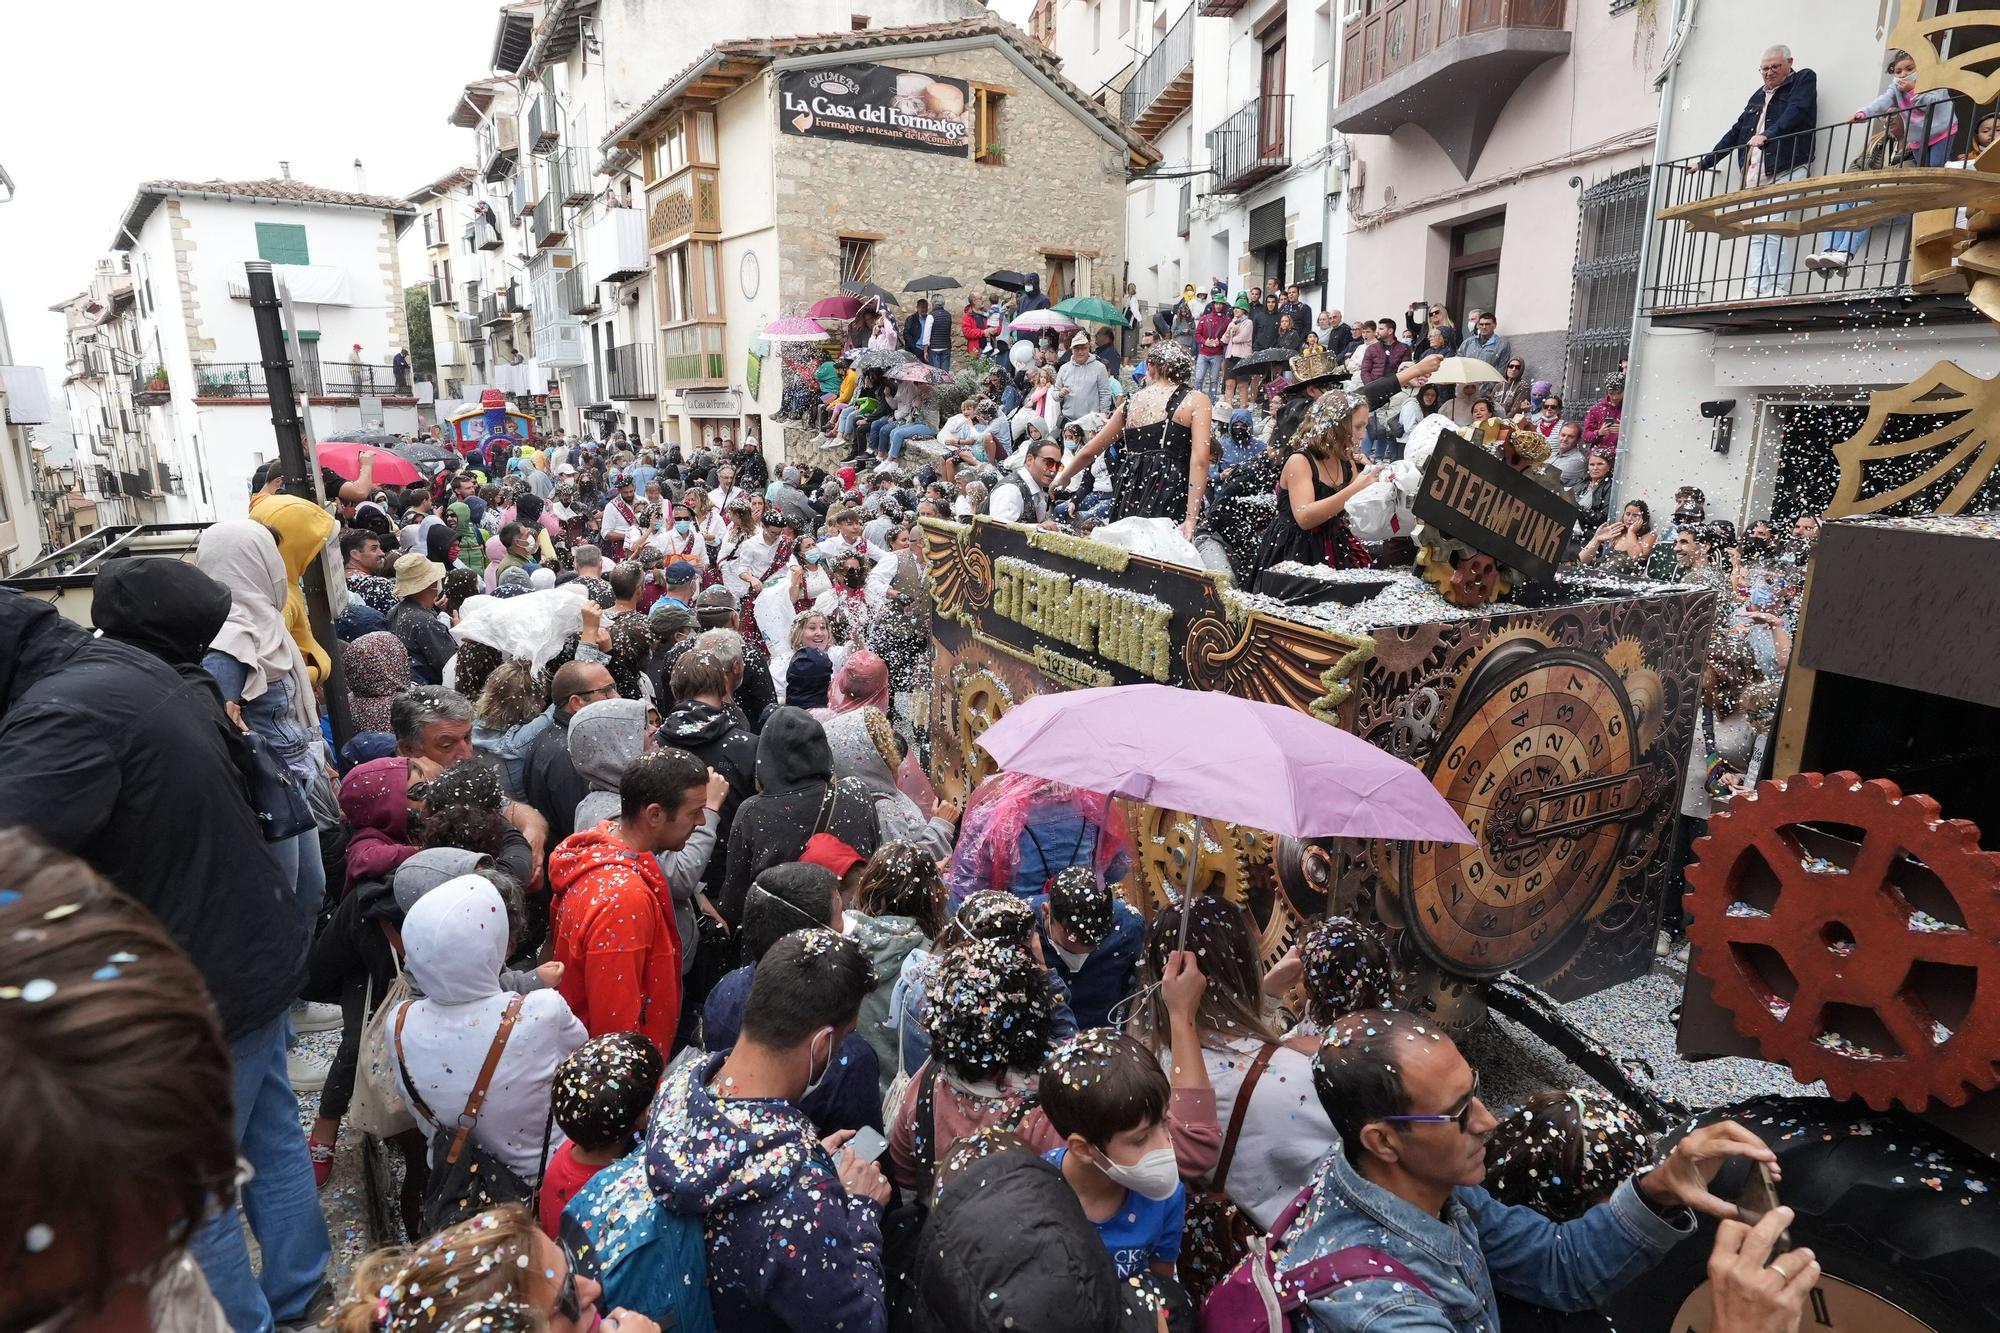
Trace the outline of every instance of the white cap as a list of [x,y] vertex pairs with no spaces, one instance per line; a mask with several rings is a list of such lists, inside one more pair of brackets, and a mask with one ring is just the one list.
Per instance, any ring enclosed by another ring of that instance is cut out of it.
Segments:
[[1087,348],[1090,344],[1090,338],[1084,333],[1080,331],[1074,335],[1070,341],[1069,346],[1073,348],[1081,346]]

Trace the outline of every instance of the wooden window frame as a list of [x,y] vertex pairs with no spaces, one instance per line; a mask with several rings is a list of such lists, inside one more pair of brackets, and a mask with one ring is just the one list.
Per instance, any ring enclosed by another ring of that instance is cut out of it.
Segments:
[[[974,113],[971,127],[973,139],[973,161],[985,165],[1005,165],[1007,160],[1004,121],[1005,103],[1016,91],[1009,87],[974,82],[971,86]],[[990,138],[986,133],[990,118],[992,128],[999,132]]]

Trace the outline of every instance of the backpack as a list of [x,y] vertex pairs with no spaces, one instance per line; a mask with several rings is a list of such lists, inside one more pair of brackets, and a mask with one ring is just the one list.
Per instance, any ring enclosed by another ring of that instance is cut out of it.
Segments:
[[[435,1125],[428,1142],[430,1169],[422,1209],[423,1234],[433,1234],[502,1203],[526,1203],[532,1212],[539,1185],[530,1186],[516,1171],[472,1137],[488,1088],[523,1005],[523,996],[516,994],[510,1000],[461,1114],[455,1121],[442,1121],[416,1090],[409,1076],[402,1040],[404,1022],[413,1001],[405,1001],[396,1013],[393,1040],[407,1105]],[[542,1160],[546,1163],[548,1130],[545,1124]]]
[[674,1333],[714,1333],[715,1327],[707,1280],[704,1218],[677,1214],[662,1206],[650,1188],[643,1146],[596,1173],[564,1208],[559,1227],[560,1237],[575,1257],[576,1266],[603,1286],[600,1309],[630,1309]]
[[1202,1307],[1209,1292],[1239,1268],[1260,1233],[1248,1215],[1227,1195],[1225,1185],[1254,1089],[1278,1048],[1274,1043],[1263,1047],[1248,1067],[1239,1086],[1217,1162],[1208,1185],[1187,1185],[1182,1248],[1176,1271],[1195,1306]]
[[[1280,1272],[1279,1263],[1284,1254],[1267,1237],[1252,1238],[1248,1253],[1208,1295],[1199,1308],[1201,1333],[1288,1333],[1291,1317],[1310,1301],[1357,1282],[1385,1278],[1402,1283],[1432,1297],[1432,1289],[1412,1271],[1385,1253],[1368,1246],[1350,1246]],[[1293,1199],[1273,1225],[1270,1237],[1280,1237],[1291,1227],[1313,1192],[1309,1186]]]

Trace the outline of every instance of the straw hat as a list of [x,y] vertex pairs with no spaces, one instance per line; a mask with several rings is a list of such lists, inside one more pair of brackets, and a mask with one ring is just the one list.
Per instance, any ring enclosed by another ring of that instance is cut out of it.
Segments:
[[444,565],[416,552],[410,552],[399,557],[395,564],[394,594],[400,598],[409,596],[441,582],[447,572]]

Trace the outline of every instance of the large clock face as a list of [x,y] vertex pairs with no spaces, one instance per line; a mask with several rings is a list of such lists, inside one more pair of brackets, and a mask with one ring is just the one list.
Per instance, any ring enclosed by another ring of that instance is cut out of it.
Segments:
[[[1801,1329],[1819,1333],[1934,1333],[1930,1325],[1869,1291],[1824,1273],[1811,1294]],[[1671,1333],[1729,1333],[1715,1326],[1709,1284],[1703,1283],[1684,1301],[1671,1326]]]
[[1446,969],[1476,978],[1517,968],[1555,944],[1613,880],[1628,820],[1638,814],[1646,784],[1630,700],[1615,674],[1594,656],[1556,648],[1524,654],[1473,680],[1433,753],[1428,771],[1437,790],[1463,815],[1475,845],[1416,842],[1406,855],[1403,883],[1408,921],[1424,951]]

